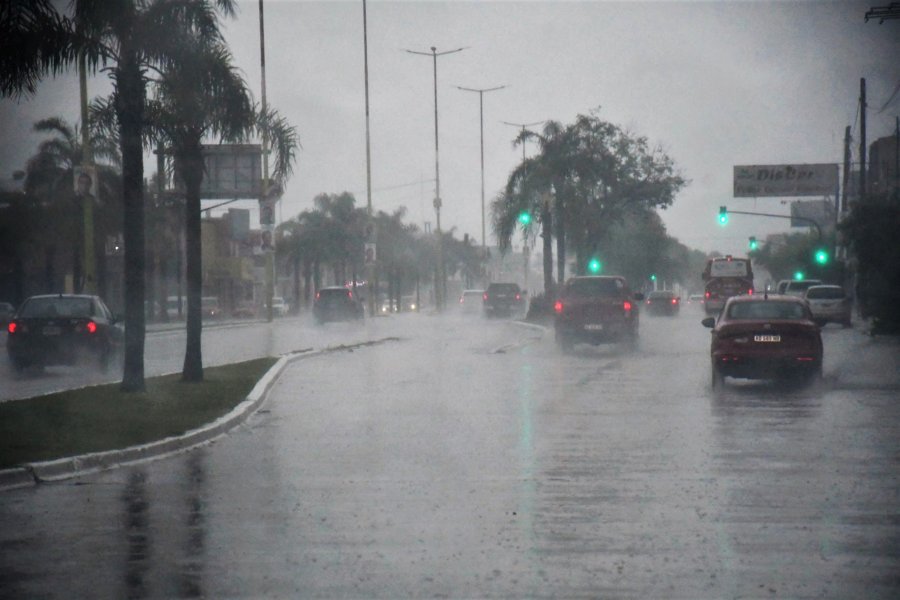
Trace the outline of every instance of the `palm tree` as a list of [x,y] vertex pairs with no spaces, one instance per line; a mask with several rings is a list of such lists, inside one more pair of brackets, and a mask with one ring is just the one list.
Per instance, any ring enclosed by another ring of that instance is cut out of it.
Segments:
[[166,64],[177,56],[182,34],[189,31],[200,32],[201,37],[217,37],[219,24],[213,5],[227,15],[234,14],[234,0],[186,0],[178,3],[161,0],[74,0],[72,16],[60,13],[50,0],[11,0],[0,13],[0,90],[3,96],[34,95],[39,80],[49,74],[56,75],[73,67],[81,58],[89,70],[112,63],[109,72],[114,84],[115,106],[122,159],[122,192],[124,211],[125,265],[125,358],[121,390],[140,391],[144,389],[144,349],[145,333],[144,292],[145,244],[144,231],[142,130],[145,120],[146,71],[153,66]]

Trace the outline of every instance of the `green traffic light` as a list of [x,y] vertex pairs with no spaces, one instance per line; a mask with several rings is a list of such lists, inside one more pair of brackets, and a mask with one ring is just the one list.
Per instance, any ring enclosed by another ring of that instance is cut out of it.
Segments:
[[818,264],[823,265],[827,264],[829,260],[829,256],[827,251],[823,249],[818,249],[815,254],[815,260]]
[[657,276],[655,274],[651,274],[650,276],[650,280],[652,281],[656,281],[657,280]]
[[588,264],[588,271],[595,274],[600,272],[602,268],[601,262],[596,258],[592,258]]
[[801,271],[796,271],[794,274],[794,279],[796,280],[800,280],[804,279],[804,273]]
[[758,249],[758,242],[756,238],[751,236],[749,239],[749,248],[752,252],[753,251]]
[[728,222],[728,216],[727,207],[721,205],[718,218],[719,224],[725,226]]
[[530,213],[526,211],[522,211],[518,216],[518,221],[524,226],[530,225],[532,217]]

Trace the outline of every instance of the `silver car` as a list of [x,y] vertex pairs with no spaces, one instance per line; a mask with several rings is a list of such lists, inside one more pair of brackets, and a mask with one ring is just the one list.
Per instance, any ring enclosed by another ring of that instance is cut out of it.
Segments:
[[814,320],[821,325],[831,322],[839,322],[845,327],[851,327],[851,301],[840,285],[815,285],[807,288],[804,297],[810,307]]

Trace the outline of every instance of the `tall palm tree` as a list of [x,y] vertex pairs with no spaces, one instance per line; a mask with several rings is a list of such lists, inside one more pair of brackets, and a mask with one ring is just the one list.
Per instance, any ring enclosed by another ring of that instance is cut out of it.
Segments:
[[151,67],[166,64],[177,56],[181,33],[190,30],[201,32],[202,37],[218,35],[219,25],[214,6],[227,15],[234,14],[234,0],[184,0],[176,3],[163,0],[72,0],[69,14],[60,13],[51,0],[9,0],[0,14],[0,94],[7,96],[33,95],[40,79],[49,74],[56,75],[74,67],[81,58],[91,71],[107,65],[115,90],[115,106],[122,160],[125,254],[125,359],[121,388],[125,391],[144,390],[144,349],[145,333],[144,292],[145,244],[144,231],[142,130],[145,120],[146,71]]

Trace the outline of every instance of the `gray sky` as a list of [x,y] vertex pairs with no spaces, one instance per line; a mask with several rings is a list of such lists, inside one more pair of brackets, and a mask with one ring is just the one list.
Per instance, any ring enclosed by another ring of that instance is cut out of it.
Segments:
[[[484,95],[485,182],[488,205],[522,155],[510,143],[518,131],[500,121],[527,123],[551,118],[569,124],[577,114],[600,108],[600,116],[662,145],[691,183],[663,215],[670,233],[693,248],[743,254],[748,236],[789,230],[787,221],[734,216],[726,229],[716,225],[717,207],[789,214],[781,199],[732,199],[732,165],[842,162],[844,126],[853,125],[858,139],[857,109],[860,77],[868,79],[868,140],[892,134],[900,100],[877,114],[900,82],[900,22],[863,22],[871,3],[839,2],[368,2],[370,101],[374,209],[390,211],[404,205],[410,222],[434,221],[434,118],[432,58],[403,52],[468,48],[438,59],[442,225],[481,239],[478,94],[459,91],[455,86],[482,88],[504,85],[508,88]],[[311,206],[316,194],[353,191],[361,207],[366,202],[362,2],[266,1],[267,101],[297,127],[303,148],[284,196],[281,217],[286,219]],[[0,124],[5,142],[0,149],[0,178],[8,178],[34,150],[38,139],[27,131],[34,120],[55,114],[77,121],[77,81],[74,74],[45,83],[31,101],[0,101]],[[260,91],[258,2],[242,1],[237,19],[226,22],[226,34],[236,59],[257,99]],[[92,95],[109,88],[103,75],[91,82]]]

